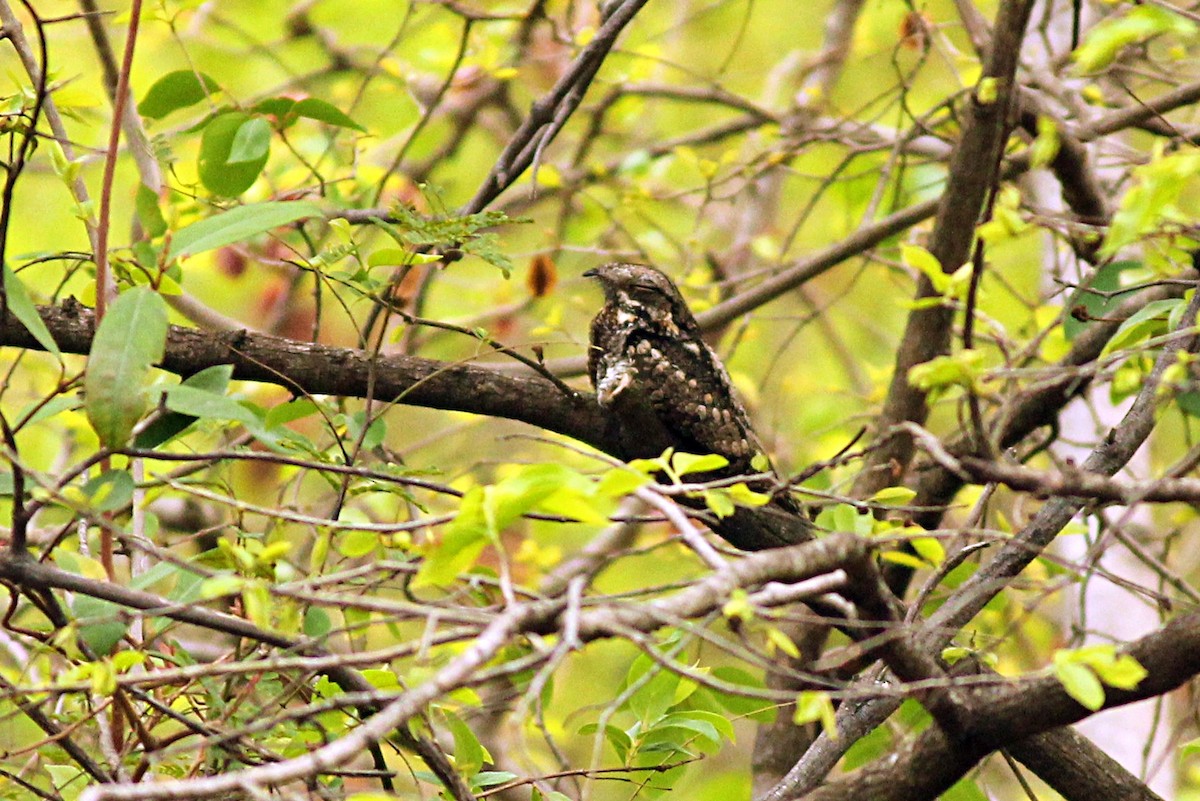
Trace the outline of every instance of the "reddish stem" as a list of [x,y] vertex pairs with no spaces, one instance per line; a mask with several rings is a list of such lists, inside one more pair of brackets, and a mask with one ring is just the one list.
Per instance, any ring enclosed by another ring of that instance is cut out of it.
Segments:
[[141,0],[132,0],[130,11],[131,16],[126,38],[125,46],[114,99],[114,112],[107,149],[101,191],[95,260],[97,268],[96,287],[96,318],[98,324],[103,317],[108,302],[115,294],[108,258],[108,236],[110,225],[111,199],[119,141],[129,92],[129,79],[140,20]]

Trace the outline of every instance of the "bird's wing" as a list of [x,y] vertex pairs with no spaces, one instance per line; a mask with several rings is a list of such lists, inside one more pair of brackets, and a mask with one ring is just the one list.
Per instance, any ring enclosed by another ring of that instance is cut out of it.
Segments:
[[739,472],[749,472],[752,457],[762,450],[749,425],[748,418],[733,389],[727,373],[712,350],[701,340],[662,336],[649,331],[631,335],[626,352],[627,359],[637,372],[637,379],[664,425],[683,442],[693,446],[696,452],[719,454],[729,459],[731,468]]

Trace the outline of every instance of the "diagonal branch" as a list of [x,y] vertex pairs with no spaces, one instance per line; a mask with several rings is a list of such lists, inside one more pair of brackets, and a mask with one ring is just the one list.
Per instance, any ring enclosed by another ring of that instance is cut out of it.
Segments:
[[[470,682],[481,668],[522,633],[557,631],[567,607],[563,598],[514,604],[492,620],[472,643],[424,683],[410,689],[347,734],[300,757],[260,766],[201,778],[134,784],[90,786],[81,796],[82,801],[148,801],[187,798],[212,798],[305,780],[345,764],[371,745],[398,729],[437,698]],[[653,603],[591,608],[579,618],[578,637],[586,641],[630,629],[657,630],[670,618],[703,616],[721,607],[735,588],[752,588],[771,580],[800,581],[834,571],[849,561],[863,559],[871,544],[851,534],[836,534],[826,538],[776,552],[749,556],[667,598]]]
[[534,103],[528,116],[515,133],[475,195],[459,213],[466,214],[479,212],[516,180],[535,160],[562,127],[582,101],[585,93],[620,34],[648,0],[623,0],[610,10],[607,17],[593,39],[582,50],[569,69],[548,93]]
[[[1005,689],[977,690],[973,701],[979,713],[970,717],[974,725],[967,737],[950,737],[939,727],[931,727],[899,751],[843,780],[834,781],[804,796],[786,796],[807,801],[846,801],[869,798],[873,801],[898,801],[902,799],[935,798],[959,780],[988,753],[1047,731],[1079,721],[1093,713],[1072,699],[1055,676],[1042,676]],[[1103,710],[1166,694],[1195,676],[1200,668],[1193,656],[1200,647],[1200,614],[1194,613],[1173,620],[1157,631],[1138,640],[1122,651],[1132,655],[1149,673],[1133,691],[1106,687]],[[1105,792],[1106,799],[1119,797]]]
[[[1053,498],[1042,507],[1025,529],[999,549],[997,554],[959,587],[924,623],[918,639],[928,652],[937,652],[1021,571],[1039,555],[1083,504],[1081,500],[1069,498]],[[900,706],[896,700],[883,698],[840,711],[838,717],[839,738],[835,741],[823,735],[804,756],[785,780],[794,791],[790,794],[784,791],[768,796],[774,801],[792,797],[811,789],[831,770],[848,746],[886,720]],[[1132,456],[1148,436],[1154,425],[1159,385],[1163,371],[1178,358],[1179,349],[1165,349],[1124,419],[1112,428],[1083,464],[1084,470],[1108,476],[1115,474]],[[1189,336],[1178,348],[1194,352],[1200,344],[1200,338],[1188,323],[1181,327]],[[1191,322],[1200,308],[1200,293],[1196,293],[1181,319]]]
[[[948,183],[941,199],[929,249],[948,275],[968,261],[981,211],[999,173],[1000,160],[1010,127],[1010,116],[1017,98],[1015,76],[1021,44],[1033,0],[1010,0],[1000,6],[991,49],[980,82],[968,100],[963,134],[948,164]],[[928,414],[926,393],[908,383],[908,370],[949,350],[953,310],[941,304],[912,311],[897,353],[892,380],[876,430],[880,436],[902,422],[924,423]],[[866,497],[894,481],[896,471],[905,469],[913,457],[912,437],[897,433],[871,452],[853,489],[856,497]],[[929,277],[922,275],[918,283],[917,298],[928,298],[936,295]]]

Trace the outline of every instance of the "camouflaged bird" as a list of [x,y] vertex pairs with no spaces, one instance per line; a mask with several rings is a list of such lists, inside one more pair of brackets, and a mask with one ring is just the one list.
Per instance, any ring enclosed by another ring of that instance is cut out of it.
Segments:
[[655,415],[677,443],[677,449],[694,453],[714,453],[725,457],[730,463],[722,474],[753,473],[752,460],[763,451],[752,430],[746,412],[736,396],[729,377],[716,353],[701,339],[699,326],[673,282],[663,273],[649,266],[616,262],[583,273],[600,280],[607,302],[591,323],[588,371],[600,404],[611,409],[626,394],[638,394],[649,403]]

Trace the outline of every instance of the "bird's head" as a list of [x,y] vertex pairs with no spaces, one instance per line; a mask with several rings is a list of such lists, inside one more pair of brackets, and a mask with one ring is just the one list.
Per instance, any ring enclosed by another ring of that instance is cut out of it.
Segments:
[[680,292],[670,278],[657,269],[646,265],[618,262],[610,262],[582,273],[586,277],[593,277],[600,281],[607,301],[632,312],[643,312],[652,318],[671,321],[681,329],[690,332],[697,330],[697,325]]

